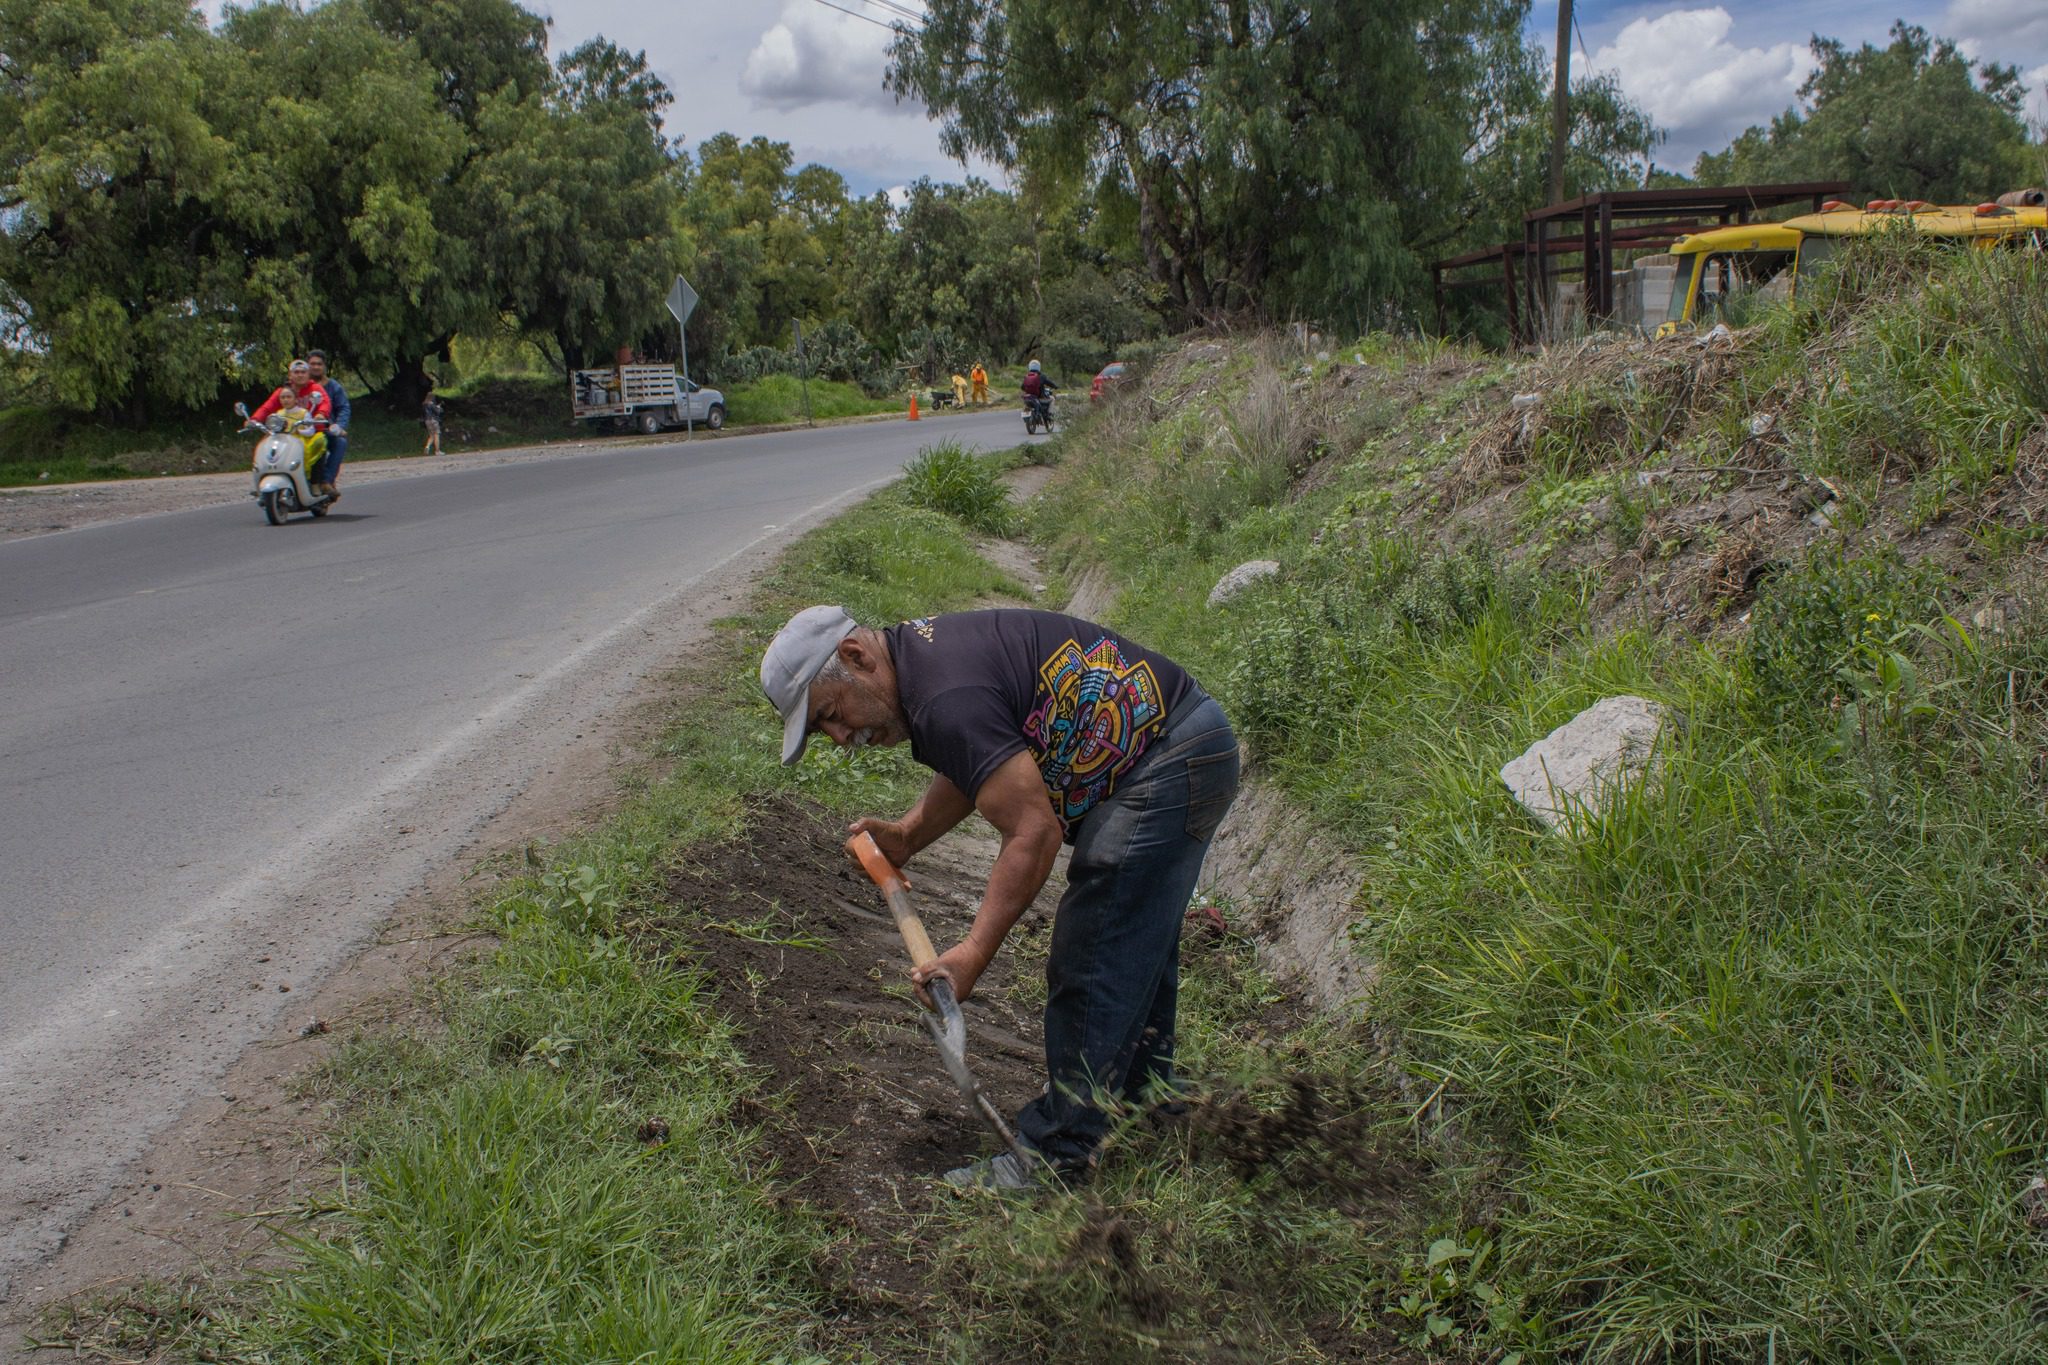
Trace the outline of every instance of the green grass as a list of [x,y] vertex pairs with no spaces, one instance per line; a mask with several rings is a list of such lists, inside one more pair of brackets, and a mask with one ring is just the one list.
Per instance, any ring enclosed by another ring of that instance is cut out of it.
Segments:
[[[1979,639],[1939,618],[1953,591],[1827,555],[1783,571],[1765,593],[1751,651],[1595,626],[1587,610],[1597,575],[1538,576],[1479,539],[1453,559],[1390,530],[1370,493],[1399,486],[1412,434],[1367,431],[1354,461],[1311,494],[1267,496],[1261,442],[1222,443],[1193,404],[1158,427],[1077,426],[1039,516],[1067,576],[1104,564],[1121,590],[1106,619],[1180,659],[1223,697],[1264,768],[1365,864],[1361,948],[1382,967],[1374,1014],[1401,1029],[1400,1063],[1458,1113],[1462,1164],[1438,1189],[1445,1228],[1468,1220],[1489,1249],[1489,1288],[1439,1315],[1485,1348],[1567,1359],[2029,1360],[2048,1352],[2048,1326],[2035,1310],[2048,1254],[2016,1200],[2048,1158],[2048,770],[2048,644],[2040,622]],[[1508,758],[1594,700],[1627,691],[1662,700],[1685,718],[1659,783],[1616,805],[1577,840],[1542,835],[1494,776]],[[1279,558],[1287,574],[1220,612],[1202,602],[1222,572],[1251,557]],[[1922,431],[1973,431],[2009,397],[1987,388],[1972,416],[1930,397]],[[1585,440],[1560,449],[1536,487],[1577,497]],[[1907,409],[1945,374],[1900,366],[1888,401]],[[1228,395],[1238,429],[1256,429],[1264,398],[1246,383]],[[1408,1292],[1385,1276],[1364,1291],[1394,1321]]]
[[[802,380],[790,375],[771,375],[748,383],[736,384],[725,390],[728,402],[728,421],[734,425],[765,425],[804,421],[806,413]],[[900,411],[904,404],[895,397],[869,398],[855,385],[843,381],[812,380],[809,385],[810,415],[820,421]]]
[[970,528],[992,535],[1006,534],[1014,519],[1013,507],[999,475],[998,462],[972,454],[950,438],[925,447],[906,467],[902,490],[905,497],[915,505],[955,517]]

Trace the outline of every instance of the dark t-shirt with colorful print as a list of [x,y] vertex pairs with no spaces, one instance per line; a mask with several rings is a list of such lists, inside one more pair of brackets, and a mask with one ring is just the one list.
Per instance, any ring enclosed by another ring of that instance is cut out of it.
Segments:
[[1031,751],[1069,839],[1080,821],[1135,766],[1193,684],[1180,666],[1097,625],[1066,615],[1018,608],[948,614],[910,621],[886,631],[916,759],[950,779],[971,800],[997,767],[1021,750]]

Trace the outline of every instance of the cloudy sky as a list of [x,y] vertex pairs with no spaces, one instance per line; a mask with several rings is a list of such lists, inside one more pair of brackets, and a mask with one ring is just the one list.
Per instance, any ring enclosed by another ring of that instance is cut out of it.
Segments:
[[[1576,2],[1575,68],[1615,71],[1623,87],[1670,136],[1656,158],[1661,164],[1687,171],[1701,150],[1719,150],[1736,134],[1786,108],[1812,65],[1807,41],[1815,32],[1854,45],[1866,41],[1882,44],[1894,19],[1902,18],[1957,41],[1972,58],[2019,66],[2030,89],[2030,112],[2035,121],[2048,121],[2048,0],[1896,0],[1890,5],[1859,0],[1798,0],[1794,3],[1735,0],[1688,4]],[[1548,49],[1556,39],[1557,0],[1539,0],[1530,27]]]
[[[553,20],[553,46],[558,53],[599,32],[625,47],[643,50],[677,95],[669,130],[691,145],[721,130],[791,142],[799,162],[818,161],[840,170],[857,194],[897,186],[920,175],[957,180],[963,171],[940,153],[936,128],[919,107],[899,104],[881,88],[892,11],[921,7],[916,0],[804,0],[552,0],[524,1]],[[1787,107],[1808,68],[1807,39],[1816,32],[1849,42],[1880,41],[1897,16],[1960,40],[1973,56],[2018,65],[2029,77],[2033,117],[2048,122],[2048,0],[1727,0],[1694,0],[1689,4],[1577,0],[1577,68],[1616,70],[1624,87],[1671,136],[1658,153],[1659,163],[1688,171],[1695,157]],[[1530,30],[1547,50],[1555,38],[1556,0],[1537,0]]]
[[[759,134],[790,143],[799,163],[818,161],[840,171],[857,194],[900,185],[920,175],[959,180],[964,172],[939,150],[938,131],[920,105],[899,103],[882,88],[891,0],[833,0],[833,4],[871,16],[867,22],[810,0],[673,0],[656,6],[637,0],[524,0],[528,7],[553,19],[553,47],[560,53],[598,32],[627,48],[642,49],[676,95],[668,130],[692,145],[722,130],[746,137]],[[893,0],[903,8],[918,9],[918,0]]]

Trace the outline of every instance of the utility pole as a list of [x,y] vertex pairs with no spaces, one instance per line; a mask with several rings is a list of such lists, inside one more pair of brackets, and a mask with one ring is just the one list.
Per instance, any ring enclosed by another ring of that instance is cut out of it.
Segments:
[[1569,126],[1569,58],[1572,27],[1572,0],[1558,0],[1558,22],[1555,58],[1555,79],[1553,95],[1553,132],[1549,166],[1549,202],[1554,205],[1564,200],[1564,164]]

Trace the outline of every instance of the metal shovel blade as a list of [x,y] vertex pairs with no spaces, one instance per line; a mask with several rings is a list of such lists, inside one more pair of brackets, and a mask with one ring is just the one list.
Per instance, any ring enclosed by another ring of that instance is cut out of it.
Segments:
[[973,1108],[1020,1160],[1030,1163],[1032,1157],[997,1109],[983,1094],[968,1065],[965,1050],[966,1034],[964,1018],[950,982],[943,978],[934,978],[926,984],[926,990],[937,1006],[936,1010],[924,1012],[924,1021],[938,1048],[945,1069]]

